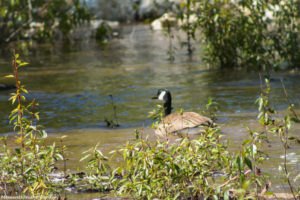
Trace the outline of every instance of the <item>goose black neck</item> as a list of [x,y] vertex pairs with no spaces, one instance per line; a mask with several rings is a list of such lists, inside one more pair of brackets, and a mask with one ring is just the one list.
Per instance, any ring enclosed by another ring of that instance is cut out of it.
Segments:
[[164,106],[165,116],[169,115],[171,112],[171,99],[168,99],[168,100],[164,102]]

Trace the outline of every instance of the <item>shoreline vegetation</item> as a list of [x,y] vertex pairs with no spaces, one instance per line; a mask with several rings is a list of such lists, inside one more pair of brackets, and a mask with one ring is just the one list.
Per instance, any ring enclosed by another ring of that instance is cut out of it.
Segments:
[[[0,137],[2,144],[0,148],[0,197],[27,196],[40,198],[51,197],[58,199],[67,199],[71,192],[96,192],[100,195],[112,194],[112,196],[136,199],[285,199],[300,199],[300,175],[290,169],[287,163],[288,153],[299,146],[299,139],[290,133],[294,124],[299,122],[299,116],[290,100],[283,81],[281,80],[283,94],[288,104],[287,111],[284,116],[278,115],[270,96],[272,72],[282,70],[288,70],[292,73],[299,72],[300,39],[299,35],[300,9],[299,0],[280,0],[276,1],[258,0],[239,0],[235,1],[219,0],[189,0],[171,1],[166,0],[163,4],[153,4],[155,9],[164,10],[158,15],[154,14],[149,17],[160,17],[151,24],[154,30],[160,29],[164,32],[168,42],[168,50],[166,54],[171,64],[176,58],[175,37],[179,31],[184,31],[186,39],[180,46],[187,49],[187,56],[196,56],[193,43],[198,42],[204,45],[200,56],[208,66],[229,70],[244,70],[258,71],[260,82],[259,96],[256,101],[258,108],[258,130],[248,128],[248,136],[243,141],[238,151],[232,153],[228,148],[230,141],[223,141],[220,127],[206,128],[204,133],[195,138],[184,137],[175,143],[168,140],[151,140],[144,136],[142,129],[134,131],[135,140],[127,141],[124,146],[113,151],[108,155],[104,155],[99,144],[84,152],[80,161],[87,163],[84,171],[69,173],[66,140],[66,136],[59,137],[58,141],[48,145],[48,135],[39,122],[38,101],[34,99],[26,99],[28,92],[21,81],[19,72],[29,64],[21,60],[19,55],[13,51],[12,67],[14,73],[5,77],[12,78],[15,85],[8,88],[15,90],[9,99],[14,107],[9,116],[9,123],[13,126],[14,140],[10,143],[7,136]],[[41,43],[58,40],[65,41],[78,41],[93,37],[105,44],[113,37],[118,37],[118,32],[114,31],[113,25],[93,16],[79,0],[29,1],[0,1],[0,43],[5,46],[14,43],[19,49],[28,48],[36,42]],[[271,137],[280,141],[278,148],[282,149],[283,162],[278,164],[279,174],[269,174],[264,171],[264,163],[269,157],[263,146],[272,145]],[[277,193],[270,180],[272,176],[280,176],[282,183],[287,189],[288,193]],[[115,120],[106,119],[107,126],[114,127],[119,125],[116,107],[112,94],[110,100]],[[207,114],[216,119],[216,105],[211,98],[206,107]],[[159,107],[152,112],[159,122],[162,118],[162,111]],[[120,155],[119,165],[114,167],[108,163],[114,159],[114,155]],[[77,37],[76,32],[83,33]]]
[[[300,174],[296,175],[289,171],[286,158],[291,146],[297,146],[298,139],[290,134],[293,122],[298,124],[299,120],[292,104],[288,107],[288,114],[282,118],[278,118],[269,98],[271,87],[268,76],[261,76],[261,85],[260,94],[256,102],[258,106],[258,123],[264,128],[257,130],[248,129],[248,137],[243,142],[238,152],[232,152],[228,150],[229,139],[226,143],[222,139],[221,128],[206,128],[205,133],[191,139],[184,137],[178,142],[172,142],[168,140],[150,140],[144,136],[142,130],[136,130],[134,140],[128,142],[121,148],[111,152],[110,154],[119,154],[122,159],[118,167],[113,168],[108,164],[109,158],[101,152],[99,144],[84,152],[80,161],[87,161],[86,169],[77,173],[68,173],[67,166],[68,159],[66,155],[67,148],[64,144],[65,136],[61,136],[58,143],[46,144],[47,134],[38,123],[39,113],[36,108],[38,104],[34,98],[28,105],[24,96],[27,92],[19,78],[19,70],[29,64],[21,61],[18,54],[14,54],[13,63],[14,74],[5,77],[14,78],[16,82],[16,92],[12,94],[10,100],[15,107],[10,114],[10,123],[13,124],[16,135],[13,144],[7,144],[7,137],[1,137],[2,145],[0,159],[1,170],[0,175],[0,194],[4,196],[16,196],[20,195],[41,197],[46,196],[53,196],[59,199],[67,199],[69,191],[96,192],[100,195],[109,193],[116,196],[143,199],[264,199],[279,199],[283,198],[294,199],[299,199],[299,182]],[[270,180],[271,175],[264,172],[264,161],[269,157],[262,149],[262,145],[271,144],[270,137],[277,137],[281,142],[281,147],[284,154],[284,162],[278,166],[282,183],[286,183],[289,189],[289,193],[283,194],[274,192]],[[215,117],[214,112],[216,104],[210,98],[206,112]],[[152,116],[161,116],[163,110],[159,109],[152,111]],[[61,168],[57,168],[58,162],[62,162]],[[285,93],[287,100],[289,95]]]

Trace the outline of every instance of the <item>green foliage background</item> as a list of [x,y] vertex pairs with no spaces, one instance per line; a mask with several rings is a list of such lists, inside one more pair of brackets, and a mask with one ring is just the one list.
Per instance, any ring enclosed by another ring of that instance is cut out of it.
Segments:
[[[204,46],[204,59],[212,66],[218,66],[222,68],[236,68],[261,69],[265,70],[295,68],[299,67],[299,0],[278,0],[274,1],[264,0],[238,0],[234,1],[222,0],[183,0],[181,4],[173,7],[170,12],[176,13],[177,19],[182,21],[180,28],[187,34],[188,54],[192,54],[191,39],[200,41]],[[190,20],[195,16],[197,20]]]
[[5,43],[19,39],[29,39],[31,38],[39,40],[45,40],[53,37],[56,31],[60,31],[64,37],[67,37],[69,32],[78,25],[90,20],[90,15],[85,8],[80,2],[80,0],[73,0],[71,1],[63,0],[0,0],[0,43]]

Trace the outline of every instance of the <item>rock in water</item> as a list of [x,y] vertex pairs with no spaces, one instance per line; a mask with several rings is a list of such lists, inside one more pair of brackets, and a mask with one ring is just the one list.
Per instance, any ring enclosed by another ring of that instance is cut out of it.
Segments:
[[0,91],[9,90],[17,88],[13,85],[0,84]]
[[135,16],[134,4],[135,4],[134,0],[88,0],[86,3],[87,7],[89,11],[95,14],[97,20],[98,19],[102,19],[112,21],[119,21],[124,22],[133,21]]

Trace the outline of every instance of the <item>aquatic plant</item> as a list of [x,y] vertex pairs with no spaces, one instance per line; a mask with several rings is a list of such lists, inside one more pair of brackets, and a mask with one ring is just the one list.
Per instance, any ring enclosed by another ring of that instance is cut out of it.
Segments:
[[209,96],[208,99],[208,101],[206,105],[205,106],[205,110],[201,111],[205,114],[203,115],[206,115],[214,121],[217,119],[217,115],[216,113],[219,109],[219,105],[216,101],[215,102],[213,98]]
[[99,149],[99,144],[98,144],[88,150],[83,152],[83,157],[79,161],[83,161],[89,158],[86,169],[88,172],[85,177],[85,179],[88,185],[88,189],[91,189],[103,192],[107,191],[111,189],[110,182],[112,181],[111,179],[112,177],[109,172],[110,166],[107,164],[108,158],[104,156],[102,152]]
[[98,28],[96,29],[95,38],[100,41],[104,43],[104,44],[107,43],[107,39],[112,37],[112,29],[107,23],[103,22],[102,22]]
[[109,119],[106,117],[104,117],[104,121],[106,122],[106,126],[111,128],[115,128],[120,126],[119,122],[118,124],[117,112],[117,108],[114,102],[113,95],[109,94],[111,95],[107,95],[110,97],[112,109],[113,111],[113,119]]
[[174,46],[173,42],[174,38],[174,34],[172,26],[170,21],[167,18],[166,23],[167,25],[166,26],[167,28],[165,32],[168,37],[169,41],[168,49],[167,53],[168,57],[169,55],[168,60],[171,62],[175,60],[175,56],[174,56],[176,48]]

